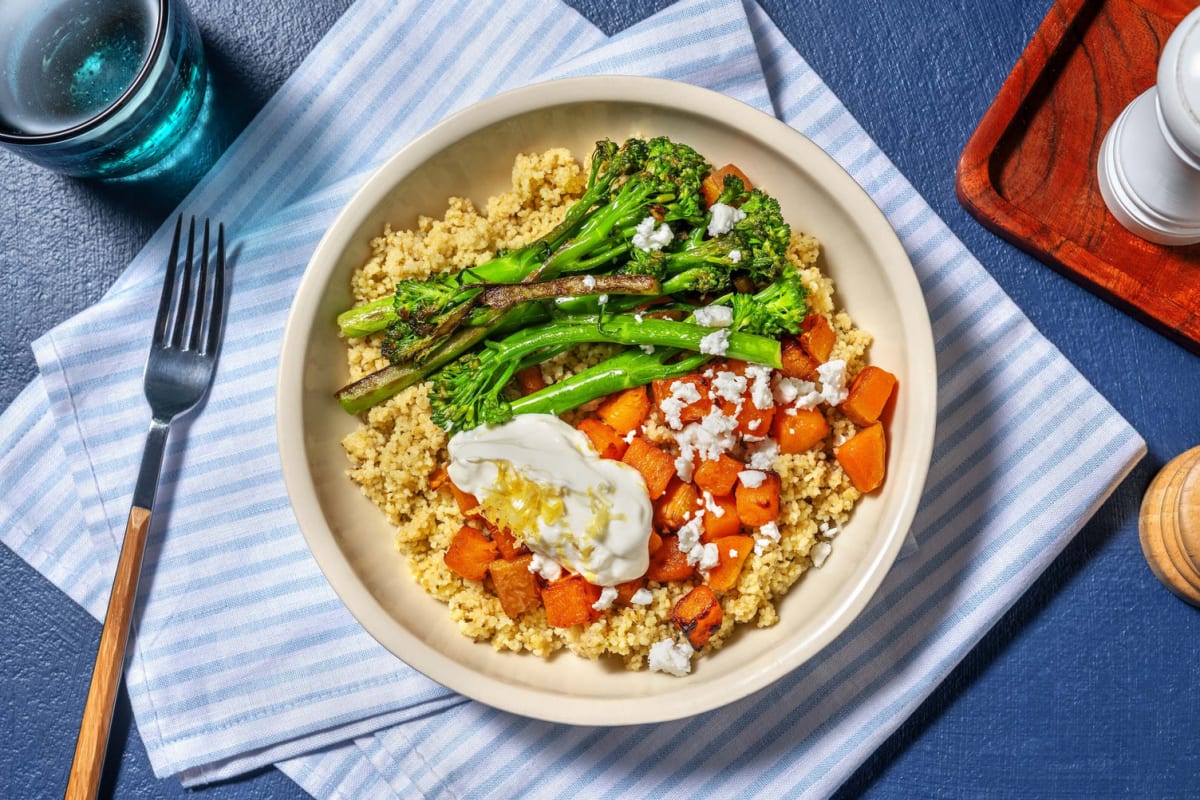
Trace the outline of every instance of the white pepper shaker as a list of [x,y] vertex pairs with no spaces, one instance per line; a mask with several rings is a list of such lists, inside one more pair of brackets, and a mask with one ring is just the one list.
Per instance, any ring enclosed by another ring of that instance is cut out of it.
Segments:
[[1200,8],[1186,16],[1169,38],[1160,57],[1156,85],[1131,102],[1112,125],[1104,139],[1098,159],[1098,180],[1101,193],[1110,211],[1121,224],[1137,236],[1162,245],[1179,246],[1200,243]]

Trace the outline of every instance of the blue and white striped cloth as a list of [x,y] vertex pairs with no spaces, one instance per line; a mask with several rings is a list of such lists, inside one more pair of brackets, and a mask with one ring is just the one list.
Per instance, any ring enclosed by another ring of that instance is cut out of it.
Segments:
[[[610,40],[557,0],[428,3],[361,0],[351,7],[182,207],[186,213],[235,221],[231,310],[218,378],[205,409],[171,440],[146,562],[140,613],[127,680],[137,722],[155,772],[195,785],[273,763],[318,797],[558,796],[584,784],[594,796],[821,796],[833,790],[894,730],[1047,566],[1138,460],[1146,448],[1135,432],[1036,330],[917,194],[756,5],[729,0],[684,0]],[[821,656],[767,689],[727,708],[673,723],[611,729],[580,728],[531,721],[469,702],[417,674],[379,647],[346,612],[311,559],[292,517],[281,478],[273,424],[275,355],[294,287],[324,229],[374,166],[446,114],[496,92],[542,79],[596,73],[658,75],[710,87],[778,116],[825,148],[873,196],[901,236],[925,291],[938,351],[939,414],[934,459],[914,531],[921,547],[897,564],[862,617]],[[162,229],[101,301],[34,343],[41,374],[6,411],[0,429],[0,472],[10,489],[0,501],[0,538],[99,619],[128,510],[146,416],[140,378],[170,233]]]

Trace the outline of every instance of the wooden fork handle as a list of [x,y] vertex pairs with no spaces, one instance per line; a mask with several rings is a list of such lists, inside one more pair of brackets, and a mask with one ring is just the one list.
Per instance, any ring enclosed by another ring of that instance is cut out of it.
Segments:
[[81,800],[95,797],[99,787],[115,703],[123,670],[126,647],[137,591],[151,514],[149,509],[133,506],[130,511],[105,619],[65,796],[69,800]]

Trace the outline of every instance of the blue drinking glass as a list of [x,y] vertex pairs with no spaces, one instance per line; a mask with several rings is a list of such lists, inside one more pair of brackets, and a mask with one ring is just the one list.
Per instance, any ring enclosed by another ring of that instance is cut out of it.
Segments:
[[0,5],[0,144],[35,163],[60,173],[112,182],[160,181],[167,176],[180,185],[194,183],[213,163],[223,147],[213,124],[212,85],[196,24],[180,0],[4,0]]

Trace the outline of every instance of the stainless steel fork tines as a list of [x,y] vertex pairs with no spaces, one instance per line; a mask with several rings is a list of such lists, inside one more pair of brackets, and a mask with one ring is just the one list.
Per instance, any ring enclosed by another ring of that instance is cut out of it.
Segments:
[[225,280],[226,259],[223,225],[217,224],[215,250],[210,245],[210,222],[205,219],[198,260],[196,255],[196,222],[193,217],[188,225],[186,251],[180,271],[180,250],[183,220],[181,215],[176,224],[144,375],[144,391],[152,416],[132,501],[66,791],[66,798],[92,798],[98,790],[114,707],[124,663],[127,642],[150,521],[171,420],[195,408],[212,384],[221,336],[226,299]]

